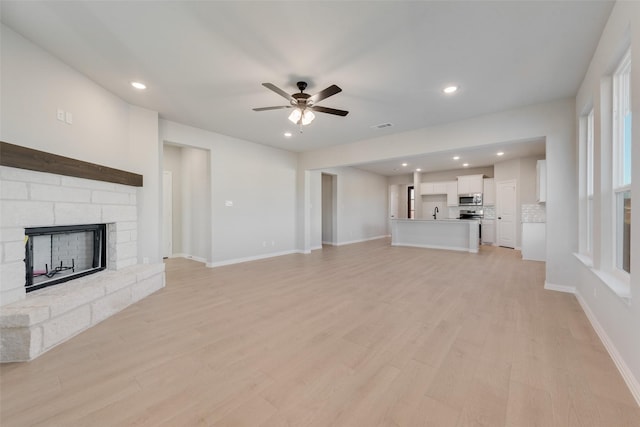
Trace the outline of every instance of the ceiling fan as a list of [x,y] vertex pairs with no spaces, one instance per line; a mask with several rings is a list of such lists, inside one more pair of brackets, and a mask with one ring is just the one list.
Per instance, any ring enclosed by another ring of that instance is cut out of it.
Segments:
[[288,100],[290,105],[268,107],[254,108],[253,111],[263,111],[279,109],[294,108],[293,112],[289,116],[289,120],[296,124],[303,125],[307,125],[311,123],[315,117],[312,111],[342,116],[346,116],[348,111],[319,106],[314,104],[342,91],[342,89],[336,85],[332,85],[314,95],[310,95],[304,92],[308,84],[302,80],[296,83],[300,93],[289,94],[271,83],[263,83],[262,85],[278,94]]

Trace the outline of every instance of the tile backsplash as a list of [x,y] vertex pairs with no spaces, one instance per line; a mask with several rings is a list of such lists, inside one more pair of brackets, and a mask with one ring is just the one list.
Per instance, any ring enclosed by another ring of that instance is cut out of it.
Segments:
[[484,215],[484,219],[490,220],[491,219],[495,219],[496,216],[495,215],[496,209],[495,211],[495,206],[485,206],[483,207]]
[[546,210],[544,204],[523,204],[521,208],[521,219],[522,223],[546,223]]

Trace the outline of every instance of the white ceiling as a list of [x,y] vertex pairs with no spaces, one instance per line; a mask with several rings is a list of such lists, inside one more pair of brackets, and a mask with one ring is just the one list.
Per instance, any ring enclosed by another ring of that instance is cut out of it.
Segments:
[[[1,21],[131,104],[159,111],[160,117],[238,138],[298,152],[302,152],[453,121],[530,104],[574,96],[582,80],[613,3],[609,1],[303,1],[293,2],[251,1],[1,1]],[[293,94],[297,80],[306,80],[311,95],[334,83],[344,91],[318,104],[351,111],[346,118],[317,113],[317,119],[300,134],[287,119],[288,110],[254,112],[251,108],[286,104],[285,100],[260,85],[268,81]],[[434,155],[414,162],[433,168],[448,161],[446,152],[442,158]],[[459,94],[447,96],[440,90],[452,82],[460,86]],[[132,80],[145,81],[149,88],[142,93],[129,87]],[[484,150],[477,150],[480,157],[470,162],[475,166],[486,161]],[[389,166],[377,165],[368,168],[390,175]],[[371,126],[391,122],[392,126],[378,130]],[[285,130],[294,132],[290,139],[283,136]]]
[[[492,166],[496,163],[524,157],[540,156],[544,157],[546,151],[545,138],[506,142],[482,146],[461,150],[442,151],[421,156],[391,159],[385,161],[352,166],[357,168],[387,176],[411,174],[419,167],[423,173],[458,169],[462,170],[466,168],[470,169],[475,168]],[[504,154],[499,156],[499,152]],[[406,162],[406,166],[401,165]],[[452,158],[459,157],[459,159]]]

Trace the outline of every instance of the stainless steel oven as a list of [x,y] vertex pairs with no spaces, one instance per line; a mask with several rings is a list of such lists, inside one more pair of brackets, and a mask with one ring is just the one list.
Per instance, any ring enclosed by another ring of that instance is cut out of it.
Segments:
[[459,206],[483,206],[483,200],[482,193],[474,193],[472,194],[463,194],[459,195]]

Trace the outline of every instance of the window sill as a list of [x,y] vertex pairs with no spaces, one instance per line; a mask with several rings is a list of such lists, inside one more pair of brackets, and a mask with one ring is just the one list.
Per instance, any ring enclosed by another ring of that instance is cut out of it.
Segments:
[[585,254],[579,253],[574,253],[574,256],[579,260],[587,267],[591,269],[593,268],[593,262],[591,257]]
[[630,304],[631,300],[630,279],[621,277],[612,273],[596,269],[593,266],[592,259],[582,254],[574,253],[574,256],[593,272],[609,289],[627,304]]

